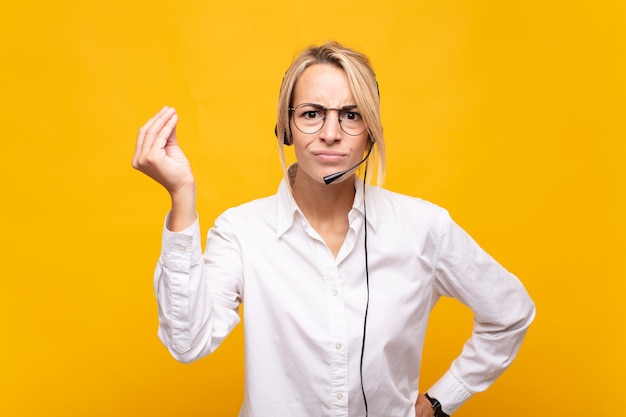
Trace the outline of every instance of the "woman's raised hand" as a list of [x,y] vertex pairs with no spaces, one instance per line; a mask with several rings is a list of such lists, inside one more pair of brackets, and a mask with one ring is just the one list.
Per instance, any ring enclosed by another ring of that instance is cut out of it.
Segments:
[[178,119],[175,109],[164,107],[139,130],[132,166],[155,180],[168,190],[172,194],[187,188],[193,188],[194,180],[190,165],[187,159],[178,144],[176,134],[176,126]]
[[135,152],[132,162],[132,166],[161,184],[170,194],[172,198],[172,211],[170,217],[170,230],[177,231],[189,226],[196,219],[195,202],[195,180],[188,160],[178,145],[176,134],[176,126],[178,119],[175,109],[166,106],[147,122],[139,131],[137,139]]

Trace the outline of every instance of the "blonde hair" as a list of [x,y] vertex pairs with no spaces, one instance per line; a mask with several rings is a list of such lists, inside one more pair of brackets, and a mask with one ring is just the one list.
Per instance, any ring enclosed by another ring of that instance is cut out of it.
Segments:
[[383,130],[380,117],[380,100],[377,81],[369,60],[365,55],[345,47],[334,41],[330,41],[318,46],[309,47],[296,57],[286,72],[280,88],[276,131],[279,144],[279,152],[285,178],[289,178],[286,165],[284,149],[283,148],[285,139],[290,142],[291,138],[289,109],[292,105],[293,94],[296,83],[306,68],[316,64],[328,64],[342,69],[346,74],[350,85],[350,89],[367,127],[369,136],[368,140],[376,161],[377,185],[381,186],[384,179],[385,169],[385,152]]

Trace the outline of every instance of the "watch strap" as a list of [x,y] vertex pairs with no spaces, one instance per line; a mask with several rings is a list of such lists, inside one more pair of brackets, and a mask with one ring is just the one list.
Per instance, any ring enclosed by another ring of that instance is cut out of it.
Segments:
[[433,409],[434,417],[449,417],[449,415],[443,412],[441,403],[435,398],[431,397],[428,393],[425,393],[425,397],[430,401]]

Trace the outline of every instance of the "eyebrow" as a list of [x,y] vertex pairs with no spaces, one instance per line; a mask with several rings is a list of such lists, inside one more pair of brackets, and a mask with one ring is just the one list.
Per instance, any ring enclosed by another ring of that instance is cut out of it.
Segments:
[[320,104],[314,103],[308,103],[304,102],[306,103],[301,103],[300,105],[304,104],[308,104],[320,109],[329,110],[351,110],[359,107],[355,104],[346,105],[339,108],[328,108]]

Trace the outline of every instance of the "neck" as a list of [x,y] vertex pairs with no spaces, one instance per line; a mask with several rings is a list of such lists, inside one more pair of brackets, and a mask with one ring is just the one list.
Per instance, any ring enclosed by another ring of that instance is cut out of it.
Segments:
[[346,178],[342,178],[341,182],[334,183],[327,185],[322,182],[315,181],[305,175],[300,175],[297,171],[292,186],[294,198],[305,216],[314,226],[319,226],[328,225],[339,222],[347,222],[347,216],[353,205],[355,193],[354,178],[354,174],[346,174]]

